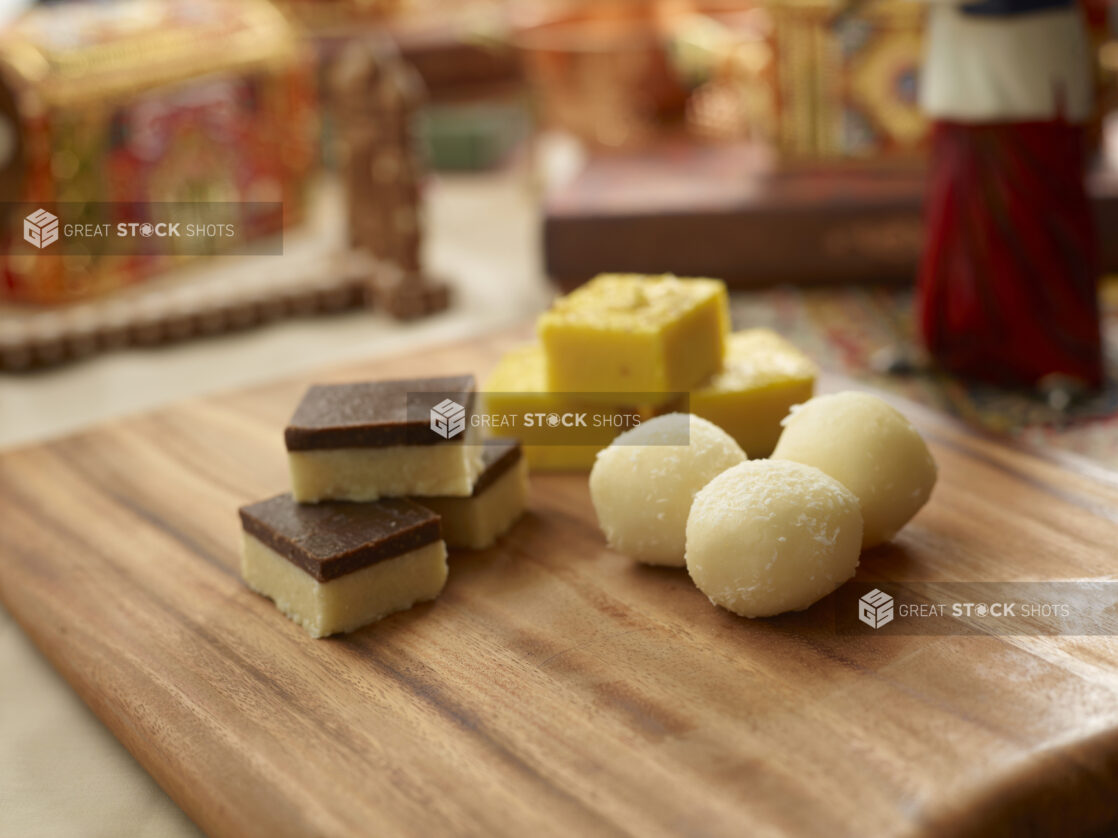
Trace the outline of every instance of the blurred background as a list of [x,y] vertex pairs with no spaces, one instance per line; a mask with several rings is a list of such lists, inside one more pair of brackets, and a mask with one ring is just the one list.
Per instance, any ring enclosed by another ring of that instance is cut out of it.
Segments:
[[[734,289],[736,326],[775,326],[828,369],[868,378],[992,428],[1118,463],[1114,386],[1067,406],[938,374],[883,376],[879,354],[914,342],[911,292],[921,254],[929,122],[916,96],[927,30],[925,4],[897,0],[857,4],[842,12],[830,0],[469,0],[182,0],[0,3],[0,286],[0,445],[26,441],[187,393],[232,386],[319,364],[523,323],[553,295],[605,270],[723,277]],[[1118,45],[1106,3],[1086,7],[1094,87],[1089,186],[1104,272],[1118,272]],[[137,252],[27,246],[20,232],[25,210],[45,206],[63,224],[156,223],[193,206],[204,223],[236,223],[239,240],[147,240]],[[1103,283],[1103,333],[1115,329],[1115,286]]]
[[[178,398],[262,381],[334,362],[396,352],[527,323],[554,295],[606,270],[723,277],[731,286],[735,327],[774,327],[829,371],[865,380],[1023,441],[1118,468],[1118,281],[1118,190],[1118,13],[1102,2],[1086,5],[1094,105],[1089,121],[1088,195],[1098,234],[1105,386],[1069,405],[1021,388],[994,387],[925,367],[897,376],[896,348],[915,345],[913,290],[923,247],[929,122],[916,96],[928,33],[924,3],[878,0],[841,10],[829,0],[137,0],[0,2],[0,20],[0,448],[30,442]],[[0,819],[17,835],[118,834],[122,822],[135,834],[189,834],[193,828],[35,655],[8,618],[0,614],[0,670],[9,673],[0,736],[22,754],[0,769]],[[237,241],[149,239],[131,252],[46,242],[53,225],[153,225],[178,219],[186,206],[205,224],[236,226]]]

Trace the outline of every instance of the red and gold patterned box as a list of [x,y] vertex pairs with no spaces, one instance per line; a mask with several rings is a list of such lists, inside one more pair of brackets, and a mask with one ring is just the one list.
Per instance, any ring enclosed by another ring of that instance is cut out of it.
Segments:
[[[306,178],[315,157],[315,118],[312,61],[296,30],[274,6],[264,0],[119,0],[95,3],[57,3],[32,9],[0,35],[0,201],[88,208],[80,215],[83,222],[149,221],[149,204],[219,203],[249,237],[272,235],[301,217]],[[51,304],[101,294],[148,277],[189,256],[173,249],[140,255],[58,255],[30,252],[0,241],[0,299]],[[4,229],[19,231],[11,218]]]

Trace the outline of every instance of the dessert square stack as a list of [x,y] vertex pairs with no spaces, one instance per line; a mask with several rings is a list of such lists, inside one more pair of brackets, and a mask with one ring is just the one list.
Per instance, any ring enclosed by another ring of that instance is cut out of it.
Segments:
[[439,515],[408,500],[385,500],[375,503],[341,503],[299,504],[287,493],[241,508],[240,515],[244,531],[242,574],[249,587],[272,599],[283,613],[306,629],[314,638],[351,631],[418,602],[433,599],[440,593],[448,576],[447,547],[440,535]]
[[249,587],[272,599],[280,610],[315,637],[350,631],[440,594],[448,575],[447,546],[474,549],[490,546],[524,511],[528,476],[519,443],[512,439],[479,445],[468,420],[476,392],[472,375],[451,377],[312,386],[304,396],[285,431],[293,491],[240,508],[243,535],[242,574]]
[[515,432],[523,439],[527,459],[533,468],[548,470],[588,469],[615,434],[656,415],[676,411],[692,412],[725,428],[751,457],[768,456],[780,432],[780,422],[792,405],[812,397],[816,373],[814,365],[790,343],[771,331],[756,329],[730,334],[728,298],[724,283],[715,279],[604,273],[552,305],[537,321],[538,343],[508,351],[485,384],[484,408],[495,436],[524,426],[527,417],[591,410],[631,421],[612,423],[594,433],[561,425]]
[[476,444],[476,432],[468,426],[440,432],[431,428],[432,411],[445,404],[435,421],[446,420],[445,410],[451,405],[464,416],[472,411],[475,395],[473,376],[449,377],[311,386],[299,404],[285,432],[293,493],[297,501],[341,500],[370,501],[382,497],[417,496],[468,496],[481,469],[481,450]]

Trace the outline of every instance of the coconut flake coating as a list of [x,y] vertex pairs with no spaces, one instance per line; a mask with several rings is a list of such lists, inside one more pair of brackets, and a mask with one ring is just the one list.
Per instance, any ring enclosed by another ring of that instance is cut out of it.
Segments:
[[693,581],[715,604],[745,617],[761,617],[805,609],[852,577],[858,565],[862,536],[862,520],[857,498],[847,488],[818,469],[789,461],[761,460],[743,463],[720,474],[696,495],[686,524],[686,565]]
[[817,467],[850,489],[859,499],[864,520],[863,547],[867,548],[891,539],[929,499],[937,477],[937,467],[922,437],[903,415],[883,400],[870,394],[849,391],[814,398],[797,407],[784,421],[785,428],[772,455],[774,459],[790,460]]
[[618,436],[611,445],[598,454],[589,482],[591,497],[600,525],[610,546],[642,563],[683,567],[687,516],[694,496],[707,482],[726,469],[746,460],[746,454],[732,437],[713,423],[690,414],[674,413],[654,418]]

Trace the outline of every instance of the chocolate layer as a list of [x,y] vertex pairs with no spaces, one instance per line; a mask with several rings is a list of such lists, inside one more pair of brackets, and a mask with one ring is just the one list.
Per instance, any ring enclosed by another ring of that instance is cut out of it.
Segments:
[[432,543],[440,538],[439,516],[418,504],[402,499],[386,499],[373,503],[327,502],[310,505],[296,503],[289,492],[243,507],[238,512],[245,531],[321,582],[330,581],[378,562],[393,558]]
[[472,374],[451,377],[412,379],[311,386],[303,397],[285,431],[285,443],[289,451],[406,445],[428,445],[463,442],[464,433],[447,440],[430,429],[429,410],[447,397],[465,408],[467,416],[472,412],[475,384]]
[[495,438],[484,441],[482,456],[482,471],[475,482],[471,496],[476,497],[484,491],[519,461],[522,455],[522,449],[519,441],[513,439]]

